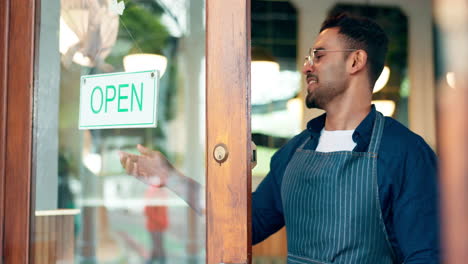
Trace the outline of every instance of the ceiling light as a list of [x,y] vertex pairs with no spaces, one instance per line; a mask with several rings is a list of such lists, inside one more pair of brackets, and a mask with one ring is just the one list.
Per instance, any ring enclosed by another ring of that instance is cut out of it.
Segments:
[[382,71],[382,72],[376,82],[373,89],[373,93],[376,93],[384,88],[387,83],[389,79],[390,73],[390,69],[388,66],[384,66],[384,68]]
[[136,54],[132,54],[125,56],[123,60],[125,72],[131,72],[151,70],[158,70],[160,78],[162,77],[165,72],[167,65],[167,60],[165,56],[155,54],[141,53]]
[[453,72],[447,72],[446,77],[447,82],[451,88],[455,88],[456,81],[455,78],[455,73]]

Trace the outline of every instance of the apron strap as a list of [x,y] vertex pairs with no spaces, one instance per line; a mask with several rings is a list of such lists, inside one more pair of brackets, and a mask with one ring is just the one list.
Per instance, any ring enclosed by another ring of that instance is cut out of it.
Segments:
[[299,150],[303,150],[304,146],[311,140],[311,136],[308,136],[306,140],[305,139],[304,143],[302,143],[298,149]]
[[376,115],[374,123],[373,132],[372,131],[371,141],[368,148],[368,152],[377,154],[379,149],[383,131],[385,119],[383,115],[380,112],[376,111]]

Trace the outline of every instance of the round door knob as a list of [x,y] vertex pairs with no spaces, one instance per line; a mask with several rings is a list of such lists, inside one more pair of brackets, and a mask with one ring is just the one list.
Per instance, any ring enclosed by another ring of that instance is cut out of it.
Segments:
[[222,163],[227,160],[228,156],[228,150],[226,145],[222,143],[218,144],[214,147],[214,149],[213,154],[214,158],[218,163]]

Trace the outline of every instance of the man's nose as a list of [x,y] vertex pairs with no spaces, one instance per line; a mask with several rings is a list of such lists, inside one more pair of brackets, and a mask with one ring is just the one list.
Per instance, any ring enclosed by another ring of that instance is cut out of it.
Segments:
[[302,73],[305,75],[309,74],[307,73],[312,73],[314,69],[314,66],[309,64],[310,63],[304,63],[302,67]]

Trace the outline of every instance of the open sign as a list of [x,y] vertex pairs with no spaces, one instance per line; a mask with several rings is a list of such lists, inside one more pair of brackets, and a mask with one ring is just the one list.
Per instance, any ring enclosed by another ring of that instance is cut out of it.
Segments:
[[89,75],[81,77],[80,90],[80,104],[79,129],[127,128],[134,127],[156,127],[157,115],[157,101],[159,73],[156,69],[151,71],[115,73],[109,74]]

